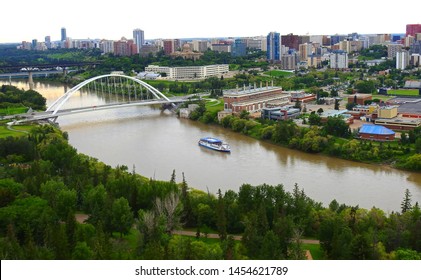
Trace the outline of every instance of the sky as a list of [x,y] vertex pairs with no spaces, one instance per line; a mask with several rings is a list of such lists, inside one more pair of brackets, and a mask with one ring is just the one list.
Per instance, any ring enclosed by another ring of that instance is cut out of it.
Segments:
[[395,2],[391,4],[375,0],[351,0],[347,1],[327,0],[319,1],[309,0],[293,1],[271,0],[254,1],[228,0],[156,0],[123,0],[119,1],[77,0],[68,1],[46,0],[21,0],[17,1],[3,1],[1,6],[0,27],[0,43],[20,42],[35,39],[43,42],[46,36],[51,36],[52,41],[60,40],[62,26],[66,28],[68,37],[75,39],[102,39],[117,40],[122,37],[131,38],[133,29],[139,28],[144,30],[145,39],[151,39],[231,37],[240,37],[266,35],[273,30],[283,35],[291,33],[299,35],[322,35],[345,34],[356,32],[362,34],[405,33],[407,24],[421,24],[421,0],[404,0],[400,6]]

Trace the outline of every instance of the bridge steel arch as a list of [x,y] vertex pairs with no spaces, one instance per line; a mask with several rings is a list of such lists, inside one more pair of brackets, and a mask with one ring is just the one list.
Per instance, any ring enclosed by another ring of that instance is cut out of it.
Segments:
[[172,101],[168,98],[158,90],[150,85],[136,78],[124,75],[116,74],[107,74],[98,76],[85,80],[69,90],[50,105],[46,110],[46,113],[50,111],[55,107],[52,115],[56,115],[59,110],[67,101],[72,95],[86,85],[96,80],[108,77],[119,77],[129,79],[143,86],[149,90],[157,99],[164,99],[170,102]]

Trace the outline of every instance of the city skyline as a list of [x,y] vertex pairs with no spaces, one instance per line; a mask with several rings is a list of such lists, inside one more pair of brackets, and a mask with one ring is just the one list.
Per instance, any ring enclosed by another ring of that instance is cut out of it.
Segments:
[[[324,1],[322,5],[315,5],[313,1],[302,0],[299,5],[270,0],[252,6],[248,4],[241,5],[237,2],[232,3],[228,1],[216,0],[209,2],[201,0],[187,0],[180,2],[161,0],[159,6],[149,2],[142,2],[131,0],[126,1],[120,6],[98,5],[98,2],[75,0],[63,8],[58,6],[56,1],[48,0],[31,1],[23,0],[18,2],[12,1],[5,3],[6,12],[0,19],[1,30],[0,43],[15,43],[34,40],[43,41],[46,36],[50,36],[52,41],[61,40],[61,28],[66,28],[67,36],[74,39],[104,39],[117,40],[123,37],[132,38],[133,30],[138,28],[144,31],[145,39],[170,38],[200,38],[266,36],[270,32],[275,31],[281,34],[314,35],[323,35],[346,34],[356,32],[360,34],[396,34],[405,33],[406,24],[417,24],[421,23],[417,12],[403,14],[395,6],[381,5],[361,0],[355,0],[347,6],[339,5],[333,0]],[[413,0],[405,1],[405,7],[410,7],[410,11],[421,10],[421,2]],[[14,28],[3,28],[11,26]]]

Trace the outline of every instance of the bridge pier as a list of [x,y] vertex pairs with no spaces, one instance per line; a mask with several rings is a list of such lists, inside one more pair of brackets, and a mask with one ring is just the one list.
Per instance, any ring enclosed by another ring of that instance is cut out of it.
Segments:
[[32,90],[34,86],[33,76],[33,72],[32,71],[28,71],[28,81],[30,89]]

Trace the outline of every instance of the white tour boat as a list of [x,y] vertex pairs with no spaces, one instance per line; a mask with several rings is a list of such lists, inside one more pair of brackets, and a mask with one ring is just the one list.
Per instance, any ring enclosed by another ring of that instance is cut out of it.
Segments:
[[229,144],[225,143],[221,140],[217,138],[211,137],[204,137],[199,140],[198,144],[203,147],[218,151],[223,152],[230,152],[230,148]]

